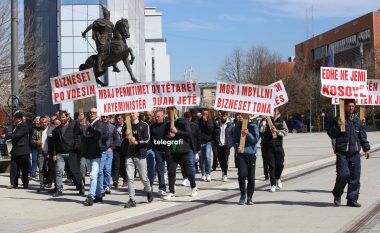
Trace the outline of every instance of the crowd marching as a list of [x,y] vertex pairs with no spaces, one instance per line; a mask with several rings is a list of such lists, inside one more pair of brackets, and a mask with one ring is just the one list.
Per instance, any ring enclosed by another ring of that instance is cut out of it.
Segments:
[[[241,196],[237,204],[253,205],[252,199],[255,188],[255,176],[257,144],[260,141],[265,179],[270,181],[270,193],[282,188],[281,176],[284,166],[284,157],[283,138],[288,134],[288,129],[279,109],[275,109],[275,117],[256,117],[249,115],[247,128],[242,129],[242,114],[236,113],[233,119],[228,112],[203,109],[199,112],[195,108],[179,117],[176,110],[173,125],[168,119],[169,113],[159,110],[142,113],[131,113],[131,129],[127,128],[124,115],[106,116],[99,116],[96,108],[91,108],[87,116],[81,114],[75,119],[66,111],[57,111],[54,116],[35,117],[32,124],[28,124],[21,111],[14,113],[14,129],[0,137],[12,141],[11,164],[9,189],[17,189],[20,175],[24,189],[28,188],[29,180],[34,178],[40,181],[37,192],[50,191],[55,198],[64,195],[63,180],[65,176],[75,184],[79,194],[86,197],[84,204],[91,207],[94,203],[103,202],[104,195],[111,194],[111,188],[128,187],[129,198],[124,208],[136,207],[134,182],[137,175],[142,183],[148,202],[152,202],[155,195],[162,196],[165,201],[175,197],[176,170],[179,164],[181,169],[183,178],[182,185],[191,187],[191,197],[197,196],[196,174],[200,172],[200,180],[204,182],[212,182],[212,172],[219,164],[222,172],[221,180],[227,183],[230,151],[235,151],[233,160],[238,170],[238,180]],[[352,102],[347,102],[346,108],[347,120],[337,120],[328,131],[329,136],[333,139],[337,156],[337,177],[334,192],[334,204],[339,206],[344,187],[348,184],[348,206],[361,206],[357,202],[360,184],[360,147],[369,155],[369,146],[364,128],[353,113]],[[153,184],[157,175],[158,191],[153,194]],[[239,147],[240,136],[245,136],[245,147]],[[340,132],[339,127],[346,123],[347,133]],[[90,176],[89,183],[85,187],[86,175]]]

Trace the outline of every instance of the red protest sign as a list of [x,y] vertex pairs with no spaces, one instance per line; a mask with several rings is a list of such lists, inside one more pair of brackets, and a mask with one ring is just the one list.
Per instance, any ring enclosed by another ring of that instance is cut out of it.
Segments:
[[263,86],[247,84],[239,84],[231,83],[217,82],[216,98],[214,108],[215,110],[219,110],[237,112],[260,115],[272,116],[274,114],[275,100],[275,91],[274,87],[268,86]]
[[78,72],[60,76],[54,77],[50,79],[52,91],[52,96],[53,104],[56,104],[73,101],[90,97],[95,96],[96,79],[92,69],[89,69]]
[[151,83],[149,84],[152,92],[153,104],[154,107],[160,107],[183,106],[200,106],[200,91],[198,85],[195,81],[183,81],[181,82],[163,82]]
[[366,98],[367,94],[366,82],[367,82],[367,70],[345,68],[325,67],[321,67],[321,94],[327,97],[334,98],[351,99],[355,98],[356,99]]
[[151,91],[148,84],[130,84],[130,85],[114,87],[105,87],[97,88],[96,95],[98,113],[101,115],[117,114],[126,113],[146,111],[152,110],[153,108]]

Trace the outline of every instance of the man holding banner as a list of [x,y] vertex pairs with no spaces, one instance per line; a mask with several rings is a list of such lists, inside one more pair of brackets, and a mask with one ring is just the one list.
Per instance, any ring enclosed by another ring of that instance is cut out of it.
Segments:
[[[359,196],[361,167],[360,154],[360,149],[362,148],[365,154],[367,160],[369,156],[370,145],[367,139],[366,131],[359,119],[354,113],[355,107],[355,99],[344,99],[345,115],[345,119],[338,118],[334,120],[333,124],[328,130],[327,134],[331,139],[335,140],[334,149],[336,156],[336,172],[337,172],[335,185],[333,191],[334,199],[334,203],[337,207],[341,205],[341,197],[345,187],[348,182],[347,199],[347,206],[355,207],[359,207],[362,205],[357,202]],[[341,131],[341,126],[345,126],[345,131]]]
[[[259,139],[259,133],[257,125],[251,121],[254,119],[252,113],[248,116],[250,120],[246,129],[242,130],[242,123],[238,122],[235,127],[233,134],[233,143],[235,144],[235,148],[239,148],[238,150],[237,160],[238,168],[238,177],[239,185],[241,196],[239,201],[239,205],[243,205],[245,204],[249,205],[253,205],[252,198],[254,192],[255,184],[255,177],[256,155],[257,150],[256,145]],[[239,146],[241,134],[246,135],[245,146],[243,151]],[[248,182],[246,187],[246,180],[249,181]]]

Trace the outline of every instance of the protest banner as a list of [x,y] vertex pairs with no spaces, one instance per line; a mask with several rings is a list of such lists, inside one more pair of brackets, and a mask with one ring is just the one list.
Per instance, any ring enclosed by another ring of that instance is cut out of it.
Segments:
[[363,99],[367,98],[368,93],[366,88],[367,82],[367,70],[345,68],[325,67],[321,67],[321,95],[332,98],[351,99]]
[[153,102],[153,107],[171,107],[194,106],[200,106],[200,91],[198,85],[195,81],[182,81],[180,82],[163,82],[151,83],[149,84],[151,89]]
[[276,82],[269,85],[275,88],[275,108],[276,108],[285,104],[289,101],[288,98],[287,91],[286,93],[285,87],[282,81],[283,80],[280,80]]
[[152,94],[148,84],[141,83],[139,84],[131,84],[123,86],[111,87],[101,87],[96,90],[96,98],[98,111],[99,115],[105,115],[126,113],[148,111],[153,109],[152,98]]
[[62,103],[74,101],[86,98],[95,96],[96,79],[92,69],[88,69],[82,71],[65,75],[54,77],[50,79],[52,91],[52,96],[53,104],[57,104]]
[[214,108],[216,110],[228,111],[267,116],[274,116],[275,98],[275,88],[268,86],[262,86],[247,84],[227,83],[221,82],[217,82],[216,98]]
[[[367,88],[368,94],[366,98],[362,99],[355,99],[356,105],[363,106],[380,106],[380,92],[379,90],[380,80],[374,79],[368,79],[367,82]],[[339,99],[337,98],[332,98],[332,104],[334,105],[338,105],[339,103]]]
[[[247,114],[270,116],[274,116],[275,96],[275,88],[270,86],[262,86],[247,84],[228,83],[222,82],[217,82],[216,96],[214,108],[216,110],[228,111],[244,113],[243,114],[242,131],[247,128],[248,118]],[[244,135],[242,133],[240,141],[239,147],[244,149],[245,139]]]

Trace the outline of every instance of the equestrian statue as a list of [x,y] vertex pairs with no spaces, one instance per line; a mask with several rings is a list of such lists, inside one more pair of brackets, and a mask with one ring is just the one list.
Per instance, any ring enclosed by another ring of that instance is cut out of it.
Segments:
[[[88,57],[84,64],[79,65],[79,70],[83,70],[93,68],[97,83],[104,87],[105,85],[102,81],[98,79],[101,76],[106,72],[108,67],[113,66],[113,72],[121,72],[117,66],[118,61],[122,61],[127,69],[133,82],[137,83],[138,81],[133,74],[131,66],[133,64],[135,57],[132,51],[132,49],[127,46],[126,39],[130,37],[129,24],[127,19],[123,18],[116,22],[115,27],[110,20],[110,12],[102,5],[104,18],[100,18],[96,20],[90,25],[86,29],[82,34],[83,38],[86,38],[86,33],[90,30],[92,30],[92,39],[95,41],[96,45],[97,54]],[[130,54],[131,59],[128,58]]]

